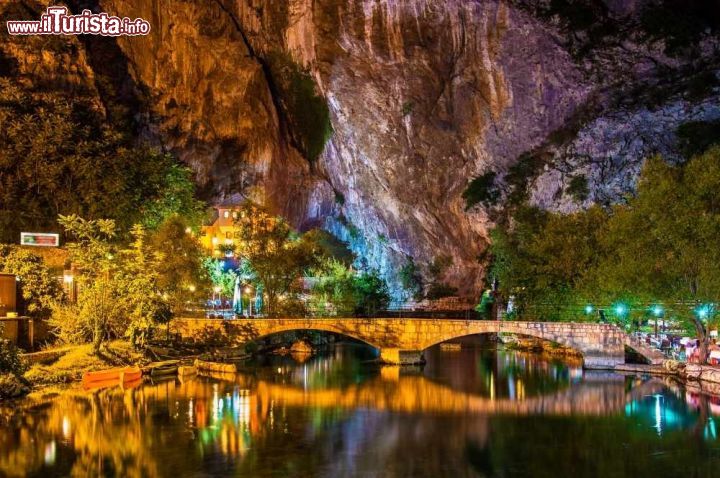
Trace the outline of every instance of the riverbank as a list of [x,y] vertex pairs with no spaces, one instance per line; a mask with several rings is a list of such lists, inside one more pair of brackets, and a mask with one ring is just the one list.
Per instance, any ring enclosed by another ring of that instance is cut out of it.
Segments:
[[128,341],[112,341],[102,347],[99,355],[94,352],[92,344],[85,344],[61,348],[62,353],[52,349],[44,352],[48,358],[44,361],[41,357],[36,363],[32,364],[24,376],[33,386],[41,386],[68,383],[81,380],[84,373],[114,367],[134,365],[142,366],[149,361],[142,352],[136,351]]

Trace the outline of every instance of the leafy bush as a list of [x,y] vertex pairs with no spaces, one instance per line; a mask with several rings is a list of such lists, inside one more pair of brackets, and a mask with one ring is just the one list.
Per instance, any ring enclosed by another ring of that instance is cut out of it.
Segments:
[[170,156],[148,147],[137,145],[132,137],[108,122],[92,98],[77,94],[71,97],[55,91],[36,91],[5,78],[0,78],[0,159],[0,174],[3,184],[0,190],[0,242],[15,242],[23,230],[54,230],[58,214],[75,213],[86,216],[112,218],[127,232],[132,224],[146,220],[149,226],[158,225],[169,212],[197,214],[198,204],[193,198],[194,186],[190,180],[190,173]]
[[441,298],[448,297],[456,296],[458,292],[457,288],[443,282],[444,283],[435,283],[431,284],[426,294],[426,298],[430,300],[436,300]]
[[399,275],[401,284],[405,290],[412,294],[413,298],[417,300],[422,299],[423,283],[422,275],[411,257],[406,264],[400,269]]
[[19,350],[10,340],[0,339],[0,373],[10,373],[16,376],[21,376],[27,369],[27,365],[21,358],[19,354]]
[[572,197],[578,202],[581,203],[585,201],[588,197],[589,193],[588,181],[586,175],[579,175],[573,177],[570,181],[566,189],[566,193]]
[[491,171],[473,179],[462,194],[462,196],[466,203],[466,211],[479,204],[485,207],[490,207],[496,205],[501,195],[499,190],[495,184],[496,173]]
[[310,162],[315,161],[322,152],[333,131],[331,122],[329,109],[325,100],[318,92],[312,75],[295,62],[288,54],[274,53],[268,57],[268,62],[272,75],[276,82],[282,102],[283,109],[291,126],[291,132],[296,143]]
[[52,304],[56,301],[61,300],[64,294],[60,285],[48,268],[41,257],[25,249],[13,246],[0,245],[0,271],[17,275],[21,294],[26,306],[27,313],[32,316],[39,317],[45,317],[50,314]]
[[713,121],[694,121],[685,123],[679,126],[676,133],[678,138],[678,146],[683,156],[687,159],[702,153],[715,144],[720,143],[720,119]]
[[355,308],[355,314],[362,316],[369,316],[387,308],[390,302],[390,297],[387,285],[375,270],[369,272],[365,272],[356,277],[353,282],[354,294],[356,303]]

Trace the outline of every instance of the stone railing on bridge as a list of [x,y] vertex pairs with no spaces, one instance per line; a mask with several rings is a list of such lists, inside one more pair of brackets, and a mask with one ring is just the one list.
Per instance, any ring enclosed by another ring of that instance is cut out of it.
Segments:
[[338,318],[262,318],[225,320],[219,319],[180,319],[173,320],[173,329],[185,339],[200,341],[224,340],[229,343],[240,344],[279,332],[302,330],[315,330],[336,333],[357,339],[379,349],[382,360],[388,363],[405,364],[422,362],[422,351],[436,344],[468,335],[491,333],[509,333],[535,337],[557,343],[574,349],[583,354],[585,368],[611,368],[615,365],[624,363],[624,348],[626,344],[634,348],[625,333],[615,325],[588,323],[504,321],[407,318],[390,319]]

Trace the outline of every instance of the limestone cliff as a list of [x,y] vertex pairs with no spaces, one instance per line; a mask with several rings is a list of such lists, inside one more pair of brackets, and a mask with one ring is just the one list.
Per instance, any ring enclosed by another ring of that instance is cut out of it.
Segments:
[[[69,2],[73,9],[89,8],[149,20],[153,30],[148,37],[72,40],[78,51],[74,58],[101,102],[129,104],[139,135],[172,151],[196,170],[197,180],[208,198],[220,201],[249,197],[269,205],[301,228],[321,225],[350,242],[366,266],[380,269],[391,282],[396,299],[407,298],[397,272],[411,261],[428,277],[431,262],[450,264],[432,279],[458,287],[463,295],[475,296],[482,285],[483,262],[493,210],[476,207],[466,211],[462,193],[473,178],[494,170],[505,199],[520,188],[532,203],[567,211],[591,201],[613,200],[631,187],[639,165],[646,154],[673,148],[675,129],[690,119],[710,120],[719,116],[716,87],[710,78],[701,95],[687,96],[694,77],[707,79],[717,66],[717,43],[713,24],[688,38],[664,31],[645,16],[674,2],[667,0],[536,0],[294,0],[280,1],[248,0],[104,0]],[[566,193],[568,182],[578,175],[586,177],[589,194],[578,201]],[[666,93],[648,98],[650,88]],[[4,57],[15,53],[3,47]]]

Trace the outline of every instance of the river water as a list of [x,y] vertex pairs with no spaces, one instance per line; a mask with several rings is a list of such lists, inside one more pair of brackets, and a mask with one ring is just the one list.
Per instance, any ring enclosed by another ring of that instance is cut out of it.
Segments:
[[3,410],[0,425],[0,476],[74,476],[179,477],[185,476],[340,477],[720,477],[720,406],[667,380],[584,371],[580,365],[530,354],[481,348],[442,350],[438,347],[427,351],[428,363],[422,368],[380,367],[370,362],[372,350],[356,345],[338,345],[333,352],[309,358],[275,357],[240,374],[149,383],[130,390],[113,389],[91,392],[73,389],[49,396],[33,397]]

